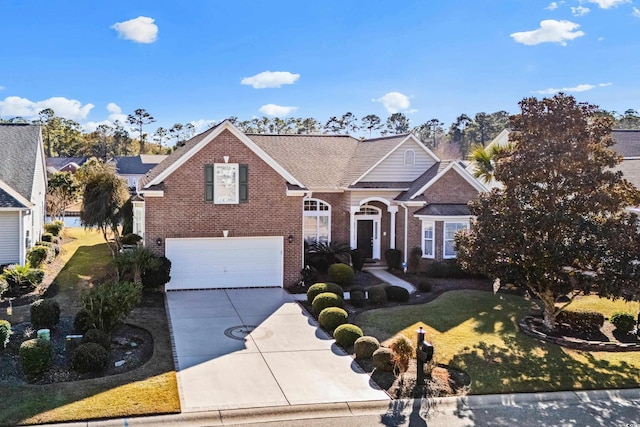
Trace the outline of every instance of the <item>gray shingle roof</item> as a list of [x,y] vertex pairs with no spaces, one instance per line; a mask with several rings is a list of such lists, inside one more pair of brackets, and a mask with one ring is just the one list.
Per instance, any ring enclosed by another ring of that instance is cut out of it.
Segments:
[[17,200],[12,196],[2,189],[0,187],[0,208],[22,208],[27,207],[24,204]]
[[640,157],[640,130],[614,130],[611,134],[616,143],[612,148],[620,155],[625,158],[630,157]]
[[168,156],[156,156],[156,163],[144,163],[141,155],[138,156],[128,156],[116,157],[112,160],[116,165],[117,174],[126,175],[140,175],[145,174],[151,170],[155,166]]
[[86,157],[47,157],[45,161],[46,161],[46,166],[55,168],[58,171],[62,169],[65,166],[71,163],[75,163],[76,165],[81,166],[86,162],[88,158]]
[[39,126],[33,125],[8,123],[4,123],[0,125],[0,178],[14,190],[28,200],[31,200],[38,150],[42,150],[42,146],[39,143],[41,136]]
[[429,204],[415,212],[415,215],[444,216],[469,216],[470,212],[468,206],[465,204]]

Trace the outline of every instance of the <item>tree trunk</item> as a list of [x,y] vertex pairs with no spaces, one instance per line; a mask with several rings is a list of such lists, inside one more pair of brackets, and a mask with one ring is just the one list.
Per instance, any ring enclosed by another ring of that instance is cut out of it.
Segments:
[[555,329],[555,320],[556,316],[555,299],[552,295],[548,294],[544,294],[541,299],[544,306],[544,314],[543,323],[547,329],[551,330]]

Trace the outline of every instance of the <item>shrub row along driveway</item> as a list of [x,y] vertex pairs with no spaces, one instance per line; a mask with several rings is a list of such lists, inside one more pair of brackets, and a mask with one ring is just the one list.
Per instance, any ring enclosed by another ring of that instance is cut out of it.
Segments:
[[325,332],[318,328],[316,322],[284,290],[275,288],[249,289],[189,291],[173,291],[166,294],[175,349],[176,366],[183,412],[322,403],[362,401],[389,399],[360,369],[350,356],[344,353]]

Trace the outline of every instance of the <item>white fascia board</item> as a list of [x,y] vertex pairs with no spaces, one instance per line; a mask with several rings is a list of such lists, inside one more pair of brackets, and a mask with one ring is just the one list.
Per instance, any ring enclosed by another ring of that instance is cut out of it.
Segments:
[[426,205],[426,202],[422,201],[405,201],[400,204],[407,207],[421,207]]
[[311,191],[314,193],[343,193],[345,189],[341,188],[331,187],[324,188],[320,187],[314,188],[310,188],[307,192]]
[[414,214],[414,217],[427,221],[431,221],[454,222],[470,222],[473,217],[472,215],[452,216],[442,216],[426,215],[422,215]]
[[356,192],[365,192],[369,191],[369,192],[373,191],[378,192],[382,191],[397,192],[407,191],[409,189],[408,187],[402,188],[384,188],[380,187],[376,188],[357,188],[343,187],[343,190],[347,191]]
[[162,190],[142,190],[137,193],[146,197],[163,197],[164,195],[164,191]]
[[432,179],[427,183],[419,190],[409,198],[413,199],[421,194],[422,194],[430,187],[434,184],[450,170],[453,169],[464,179],[479,192],[485,192],[490,191],[481,183],[475,178],[467,171],[463,167],[459,165],[457,161],[454,161],[441,172]]

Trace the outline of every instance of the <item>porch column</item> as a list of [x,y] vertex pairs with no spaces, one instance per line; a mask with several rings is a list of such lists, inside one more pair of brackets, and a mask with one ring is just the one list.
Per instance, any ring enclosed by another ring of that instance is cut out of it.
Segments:
[[350,247],[354,249],[357,248],[357,242],[356,238],[357,230],[357,226],[356,222],[355,215],[360,210],[360,206],[350,206]]
[[398,206],[388,206],[388,209],[387,209],[390,214],[390,248],[395,250],[396,246],[395,237],[396,219],[396,215],[398,211]]

